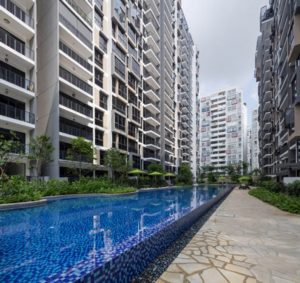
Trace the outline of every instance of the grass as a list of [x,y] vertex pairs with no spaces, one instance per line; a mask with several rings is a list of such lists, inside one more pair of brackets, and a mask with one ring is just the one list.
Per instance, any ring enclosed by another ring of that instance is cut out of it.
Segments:
[[262,188],[257,188],[250,191],[249,190],[249,194],[257,198],[278,208],[284,211],[291,213],[300,214],[300,198],[298,197],[291,196],[281,193],[270,192],[269,190]]

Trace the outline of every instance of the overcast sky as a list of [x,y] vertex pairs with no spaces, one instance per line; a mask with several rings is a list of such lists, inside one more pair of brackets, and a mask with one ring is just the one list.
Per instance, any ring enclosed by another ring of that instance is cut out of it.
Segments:
[[254,76],[254,65],[257,35],[259,35],[259,20],[260,8],[268,3],[268,0],[182,0],[183,4],[183,8],[189,24],[195,43],[199,47],[200,53],[200,95],[202,96],[210,94],[228,87],[234,86],[238,87],[243,91],[244,99],[248,106],[248,113],[257,105],[257,85]]

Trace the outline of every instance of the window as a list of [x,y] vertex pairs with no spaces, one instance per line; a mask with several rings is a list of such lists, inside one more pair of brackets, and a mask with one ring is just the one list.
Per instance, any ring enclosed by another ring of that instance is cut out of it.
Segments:
[[121,135],[119,135],[119,149],[126,150],[127,152],[127,138],[125,136]]
[[115,72],[124,79],[125,79],[126,75],[126,67],[124,63],[117,57],[115,55],[114,59],[115,57]]
[[119,116],[116,112],[115,115],[115,127],[120,130],[123,131],[125,131],[125,118],[120,115]]
[[95,11],[95,17],[94,15],[95,22],[99,27],[101,30],[103,27],[103,18],[101,14],[96,10]]
[[136,134],[137,130],[135,125],[131,123],[128,123],[128,134],[133,137],[136,137]]
[[105,109],[109,108],[108,107],[107,105],[108,97],[105,93],[101,92],[100,91],[99,106]]
[[120,81],[119,82],[118,94],[124,98],[127,99],[127,89],[125,84]]
[[99,70],[95,68],[95,83],[102,88],[103,88],[103,73]]
[[95,112],[95,124],[101,127],[103,127],[103,118],[104,114],[103,112],[96,109]]
[[113,109],[114,109],[125,115],[126,115],[126,104],[119,99],[115,97],[113,97]]
[[140,111],[134,107],[132,107],[132,119],[137,122],[139,123],[140,121]]
[[95,141],[96,145],[101,146],[103,146],[103,138],[104,134],[103,131],[97,130],[96,128],[95,135]]
[[104,161],[105,155],[105,151],[100,150],[100,165],[103,165],[104,167],[105,163]]
[[99,50],[95,48],[95,61],[96,65],[103,69],[103,55]]
[[102,49],[106,54],[107,50],[107,40],[100,32],[99,37],[99,45],[100,49]]
[[138,105],[137,100],[138,100],[135,94],[134,93],[129,91],[129,103],[131,103],[135,105],[136,107]]
[[132,74],[128,74],[128,83],[131,88],[135,89],[136,87],[136,79]]

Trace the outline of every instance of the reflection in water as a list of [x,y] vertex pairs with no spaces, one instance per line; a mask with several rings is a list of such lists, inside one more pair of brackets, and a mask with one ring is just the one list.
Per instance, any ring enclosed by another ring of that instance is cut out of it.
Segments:
[[51,202],[46,206],[0,213],[0,282],[11,282],[15,280],[19,282],[36,282],[75,266],[79,268],[82,262],[87,262],[93,268],[108,261],[115,255],[136,244],[143,239],[150,236],[162,227],[171,223],[217,195],[220,190],[216,187],[198,187],[182,189],[170,189],[145,192],[129,196],[78,198]]

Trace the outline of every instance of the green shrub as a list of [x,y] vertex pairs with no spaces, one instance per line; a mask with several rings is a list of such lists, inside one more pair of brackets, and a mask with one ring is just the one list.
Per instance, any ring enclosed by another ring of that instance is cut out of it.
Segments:
[[249,176],[240,176],[242,177],[238,177],[240,178],[238,179],[240,184],[248,184],[246,185],[250,184],[251,180],[251,177]]
[[263,188],[257,188],[259,189],[254,189],[249,192],[249,194],[255,197],[280,209],[287,212],[300,214],[300,198],[289,196],[285,194],[281,193],[275,193]]
[[272,181],[263,181],[260,186],[265,189],[271,192],[278,193],[280,192],[284,192],[285,189],[283,184],[281,184],[275,181],[271,180]]
[[293,196],[300,197],[300,181],[296,181],[292,183],[287,185],[285,190],[288,195]]
[[135,188],[127,186],[127,184],[122,185],[116,184],[110,180],[106,178],[93,179],[89,178],[83,178],[78,181],[72,183],[67,181],[51,180],[47,182],[37,181],[28,182],[22,178],[18,177],[11,177],[8,181],[4,182],[0,182],[0,203],[8,203],[29,201],[38,200],[42,197],[49,196],[75,194],[104,193],[113,194],[135,192]]

